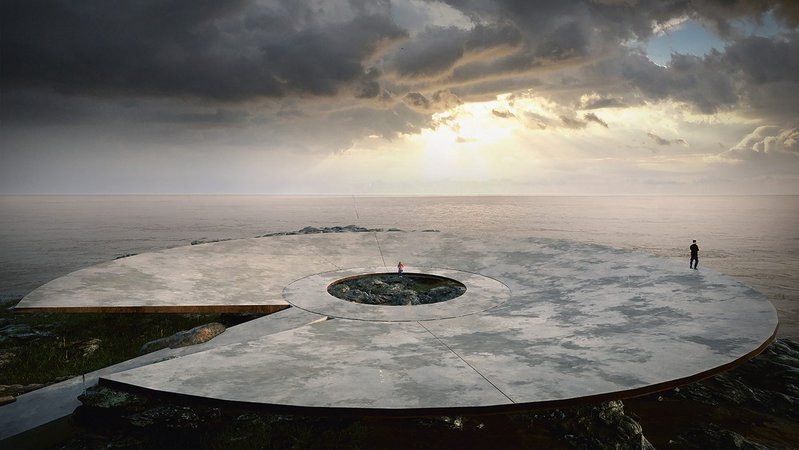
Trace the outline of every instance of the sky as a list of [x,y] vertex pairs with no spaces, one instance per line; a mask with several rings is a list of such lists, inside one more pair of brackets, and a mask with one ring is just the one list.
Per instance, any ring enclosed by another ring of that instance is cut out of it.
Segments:
[[159,194],[163,193],[384,194],[451,194],[682,195],[799,194],[799,2],[792,0],[494,0],[147,0],[110,2],[106,0],[4,0],[0,5],[0,194]]

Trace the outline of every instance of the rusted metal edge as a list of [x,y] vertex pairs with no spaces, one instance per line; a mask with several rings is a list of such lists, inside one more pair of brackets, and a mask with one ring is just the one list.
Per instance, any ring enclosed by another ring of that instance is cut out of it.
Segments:
[[291,305],[191,305],[169,306],[159,306],[92,306],[70,307],[14,307],[14,313],[205,313],[212,314],[216,313],[245,314],[253,313],[260,314],[271,314],[291,307]]

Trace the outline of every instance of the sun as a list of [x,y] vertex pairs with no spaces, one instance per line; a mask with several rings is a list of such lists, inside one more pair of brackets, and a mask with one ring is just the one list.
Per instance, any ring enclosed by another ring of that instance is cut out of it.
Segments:
[[[466,103],[444,112],[436,113],[432,116],[433,126],[422,131],[419,141],[422,147],[423,163],[427,177],[444,177],[450,180],[477,180],[489,178],[496,159],[501,156],[503,145],[510,141],[519,123],[501,102],[497,101]],[[498,115],[497,111],[504,111]]]
[[526,114],[532,102],[527,99],[498,97],[489,101],[463,103],[454,108],[432,114],[430,124],[416,133],[401,134],[396,139],[383,139],[378,135],[364,137],[347,150],[330,154],[323,160],[308,168],[308,177],[315,179],[320,191],[340,191],[431,192],[483,192],[495,190],[504,183],[536,176],[540,171],[541,148],[552,147],[538,128],[531,131]]

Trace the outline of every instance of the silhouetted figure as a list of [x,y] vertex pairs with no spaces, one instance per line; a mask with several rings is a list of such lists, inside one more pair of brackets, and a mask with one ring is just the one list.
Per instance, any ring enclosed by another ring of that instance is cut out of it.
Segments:
[[689,263],[689,267],[695,270],[698,268],[698,256],[699,248],[697,244],[696,245],[696,240],[692,240],[694,241],[690,247],[690,252],[691,254]]
[[397,266],[398,270],[398,274],[401,275],[402,275],[405,265],[400,261]]

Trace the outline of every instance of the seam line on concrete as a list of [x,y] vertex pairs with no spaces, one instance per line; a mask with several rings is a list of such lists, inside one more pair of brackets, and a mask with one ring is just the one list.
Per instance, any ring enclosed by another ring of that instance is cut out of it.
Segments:
[[323,254],[316,249],[312,249],[313,253],[317,256],[319,257],[326,262],[330,264],[338,270],[342,270],[342,267],[338,266],[335,262],[328,258]]
[[418,320],[416,323],[422,327],[426,331],[431,335],[442,345],[455,355],[464,363],[506,398],[512,403],[515,404],[516,402],[506,394],[497,386],[478,370],[462,357],[459,353],[454,350],[433,333],[420,322]]

